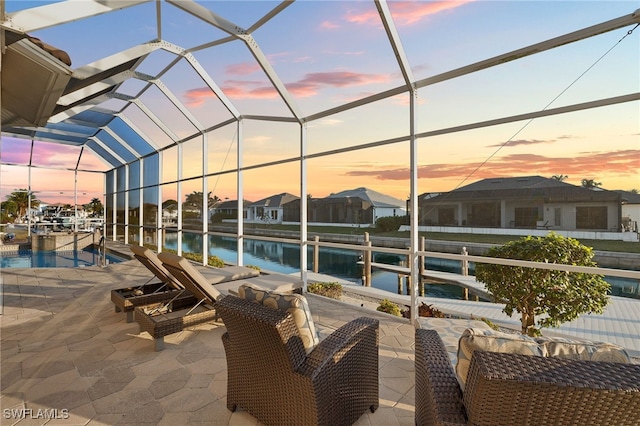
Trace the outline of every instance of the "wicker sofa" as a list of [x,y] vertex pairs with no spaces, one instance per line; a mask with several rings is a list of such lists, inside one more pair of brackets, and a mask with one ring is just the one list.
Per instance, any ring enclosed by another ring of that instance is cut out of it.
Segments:
[[[374,412],[379,405],[378,340],[378,321],[370,318],[360,318],[347,323],[322,340],[312,348],[305,348],[293,315],[289,312],[277,309],[246,299],[230,295],[218,300],[216,307],[228,331],[222,337],[226,354],[228,378],[227,407],[233,412],[238,407],[247,411],[264,424],[313,425],[351,425],[369,409]],[[291,299],[304,296],[290,295]]]
[[416,399],[416,425],[636,425],[640,424],[640,365],[614,362],[592,361],[475,350],[471,360],[465,386],[462,390],[442,340],[435,330],[416,329],[415,339]]

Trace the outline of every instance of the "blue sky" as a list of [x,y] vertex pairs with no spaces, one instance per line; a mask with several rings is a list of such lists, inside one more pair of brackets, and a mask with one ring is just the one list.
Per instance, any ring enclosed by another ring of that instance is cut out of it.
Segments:
[[[579,185],[582,178],[595,179],[607,189],[640,189],[640,105],[638,101],[592,110],[419,140],[420,192],[445,191],[487,177],[568,174],[568,182]],[[640,92],[640,29],[625,37],[629,27],[470,75],[423,88],[418,94],[418,132],[426,131],[608,97]],[[402,77],[372,1],[298,1],[252,34],[305,116],[402,85]],[[389,6],[415,79],[421,79],[633,12],[640,7],[639,1],[527,1],[391,2]],[[154,2],[39,31],[34,35],[70,53],[75,68],[158,37]],[[309,160],[309,192],[318,197],[362,185],[403,199],[409,193],[408,143]],[[192,52],[195,57],[242,114],[291,115],[245,46],[239,40]],[[308,124],[308,152],[314,153],[401,136],[408,134],[408,97],[402,95]],[[249,123],[245,124],[246,166],[296,156],[299,152],[297,126],[286,123]],[[188,65],[180,64],[160,78],[203,124],[212,125],[229,115]],[[225,33],[166,3],[162,3],[162,39],[189,49],[226,37]],[[284,165],[246,173],[245,198],[256,200],[278,192],[299,192],[296,165]],[[278,3],[267,1],[199,1],[202,6],[247,29]],[[210,136],[209,172],[227,170],[235,164],[232,129],[223,129]],[[153,89],[141,96],[180,137],[193,133],[193,128]],[[156,76],[174,56],[158,51],[141,65],[139,71]],[[227,175],[210,179],[221,197],[234,198],[235,179]],[[156,129],[141,123],[142,129],[161,145],[171,142]],[[7,1],[7,11],[42,5],[46,2]],[[143,86],[133,82],[123,85],[120,92],[134,94]],[[142,113],[131,108],[125,115],[143,123]],[[3,166],[3,190],[14,183]],[[119,108],[120,102],[111,100],[107,107]],[[201,166],[184,164],[187,170]]]

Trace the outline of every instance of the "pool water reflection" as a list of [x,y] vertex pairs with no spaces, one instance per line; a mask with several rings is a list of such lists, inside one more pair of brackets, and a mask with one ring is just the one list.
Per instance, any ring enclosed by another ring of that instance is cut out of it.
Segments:
[[[68,251],[36,251],[26,250],[17,252],[0,254],[0,268],[43,268],[72,267],[83,267],[96,265],[100,265],[103,257],[96,251],[92,249],[84,249],[86,250]],[[106,259],[108,263],[117,263],[123,261],[124,259],[111,255],[107,254]]]

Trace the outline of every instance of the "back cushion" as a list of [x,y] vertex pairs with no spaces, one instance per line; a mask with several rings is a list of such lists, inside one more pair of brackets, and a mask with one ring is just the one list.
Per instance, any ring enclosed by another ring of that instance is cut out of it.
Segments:
[[597,361],[631,363],[631,358],[625,349],[617,345],[600,342],[594,342],[555,337],[545,337],[533,338],[517,333],[512,334],[489,329],[467,328],[459,339],[458,352],[458,360],[456,366],[456,374],[463,390],[474,350],[514,353],[547,357],[556,357]]
[[613,344],[602,342],[595,342],[575,340],[555,337],[551,338],[542,337],[536,339],[543,350],[544,356],[597,361],[625,363],[630,363],[631,359],[628,353],[623,347]]
[[302,295],[290,293],[282,293],[266,290],[254,285],[248,284],[244,284],[239,287],[238,292],[239,297],[247,300],[262,304],[262,305],[290,313],[292,316],[306,351],[308,354],[319,343],[319,339],[306,297]]
[[479,350],[495,352],[543,356],[542,350],[535,339],[524,335],[507,333],[498,331],[491,329],[467,328],[463,333],[459,340],[457,356],[456,373],[461,386],[464,389],[471,360],[474,351]]

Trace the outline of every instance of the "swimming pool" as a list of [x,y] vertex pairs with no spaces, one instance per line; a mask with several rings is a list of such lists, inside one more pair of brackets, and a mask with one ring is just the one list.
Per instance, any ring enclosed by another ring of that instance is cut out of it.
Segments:
[[[71,267],[83,267],[97,265],[101,265],[102,256],[95,250],[91,248],[74,251],[35,251],[27,250],[9,253],[0,253],[0,268],[48,268]],[[107,253],[106,257],[107,263],[116,263],[124,261],[124,259]]]

